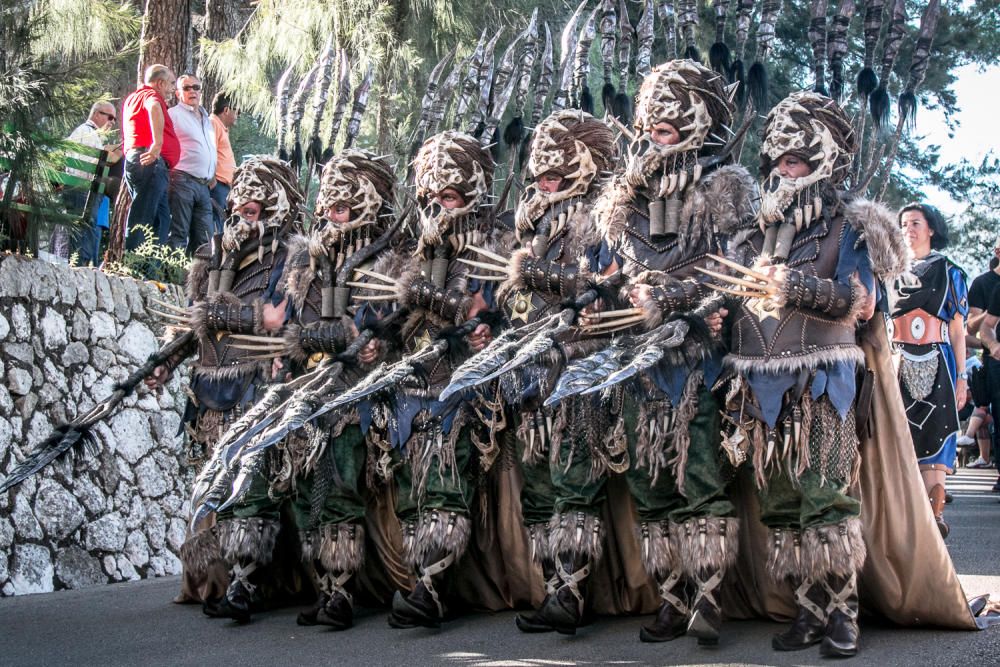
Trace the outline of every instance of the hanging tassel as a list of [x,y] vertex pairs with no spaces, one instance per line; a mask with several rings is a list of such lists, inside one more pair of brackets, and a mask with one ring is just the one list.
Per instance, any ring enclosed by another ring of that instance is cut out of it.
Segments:
[[747,91],[746,70],[744,62],[740,57],[731,64],[729,75],[729,80],[738,84],[737,91],[737,99],[740,107],[745,106],[747,97]]
[[869,101],[873,124],[877,130],[882,130],[889,124],[890,100],[886,86],[886,82],[883,80],[872,94]]
[[603,85],[601,94],[602,98],[602,103],[605,113],[613,113],[613,106],[616,93],[615,87],[613,83],[607,80]]
[[633,119],[633,114],[632,99],[623,90],[615,96],[612,107],[613,115],[623,124],[627,126],[631,126]]
[[580,102],[580,109],[586,113],[590,114],[594,114],[594,99],[592,94],[588,85],[584,84],[581,91]]
[[710,47],[709,56],[709,61],[712,69],[724,75],[729,76],[731,71],[730,59],[732,54],[728,46],[722,42],[716,42]]
[[506,126],[503,133],[503,142],[509,147],[517,145],[524,139],[524,125],[522,116],[518,114],[511,119]]
[[872,68],[866,67],[859,72],[857,79],[857,88],[860,95],[865,96],[869,96],[875,91],[878,86],[878,79],[876,74]]
[[296,139],[290,161],[290,164],[293,170],[297,173],[302,166],[303,154],[302,148],[300,140]]
[[759,61],[753,63],[747,75],[747,93],[757,109],[768,109],[767,99],[768,77],[765,66]]

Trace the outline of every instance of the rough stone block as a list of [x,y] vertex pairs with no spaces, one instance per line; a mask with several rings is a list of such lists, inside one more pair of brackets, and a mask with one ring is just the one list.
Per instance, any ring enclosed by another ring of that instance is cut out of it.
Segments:
[[10,572],[10,581],[16,594],[26,594],[50,592],[54,590],[53,579],[54,573],[51,555],[49,549],[43,546],[35,544],[21,544],[15,546],[13,559]]
[[61,541],[68,537],[81,526],[85,519],[84,509],[72,494],[55,480],[45,479],[40,484],[35,504],[38,520],[48,537],[56,541]]
[[116,338],[118,334],[118,325],[112,315],[107,313],[98,311],[91,314],[89,322],[90,322],[91,334],[90,339],[92,343],[98,343],[105,340],[112,340]]
[[16,339],[21,341],[28,340],[31,334],[32,326],[28,310],[20,303],[15,303],[11,309],[10,313],[14,331],[14,335]]
[[164,548],[168,524],[167,518],[160,506],[154,501],[146,501],[146,520],[144,526],[149,543],[153,549],[160,550]]
[[47,308],[40,322],[39,326],[44,343],[47,349],[51,350],[66,345],[67,341],[67,331],[66,322],[64,318],[59,312],[52,308]]
[[127,535],[122,517],[118,512],[106,515],[87,525],[86,531],[85,546],[88,551],[97,550],[111,552],[121,552],[124,547]]
[[104,512],[106,508],[106,501],[105,496],[97,486],[87,476],[82,476],[75,479],[73,490],[75,496],[91,514],[99,514]]
[[135,470],[136,476],[136,483],[140,492],[144,497],[151,498],[157,498],[162,496],[168,492],[172,487],[171,480],[168,479],[152,457],[148,457],[137,465]]
[[112,314],[115,308],[114,296],[107,276],[102,272],[96,271],[94,276],[96,289],[97,301],[97,308]]
[[21,540],[30,539],[40,540],[43,536],[41,526],[33,514],[29,498],[31,494],[24,487],[15,499],[14,508],[12,515],[17,537]]
[[19,368],[10,368],[7,373],[7,384],[11,393],[20,396],[26,395],[30,392],[32,385],[32,375],[29,371]]
[[125,554],[133,566],[140,568],[144,567],[148,564],[150,555],[147,540],[141,531],[135,531],[128,536],[125,547]]
[[81,342],[75,341],[68,344],[62,355],[61,361],[64,367],[72,366],[77,364],[86,363],[89,359],[89,355],[87,347]]
[[59,579],[70,589],[76,589],[106,583],[108,577],[101,571],[101,562],[78,546],[71,546],[58,552],[55,565],[55,572]]
[[169,527],[167,535],[167,541],[170,547],[171,551],[179,553],[181,547],[185,540],[186,534],[186,525],[185,521],[179,518],[172,518],[169,523]]
[[135,464],[148,453],[153,444],[150,433],[148,416],[140,410],[132,409],[124,409],[111,419],[110,423],[114,445],[118,453],[130,464]]

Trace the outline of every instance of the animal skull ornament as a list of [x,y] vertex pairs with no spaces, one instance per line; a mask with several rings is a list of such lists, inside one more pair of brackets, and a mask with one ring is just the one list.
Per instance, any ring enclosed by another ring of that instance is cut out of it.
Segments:
[[250,156],[236,170],[228,199],[229,206],[233,211],[250,202],[258,202],[262,208],[259,220],[255,222],[246,221],[237,213],[227,220],[223,234],[223,248],[228,252],[236,251],[255,231],[262,238],[267,230],[280,228],[297,216],[301,197],[293,184],[295,180],[294,175],[287,163],[270,157]]
[[[421,147],[414,161],[416,192],[419,205],[421,236],[424,243],[434,245],[440,243],[445,232],[456,222],[475,212],[485,204],[490,185],[488,176],[482,165],[484,159],[492,165],[492,160],[479,146],[479,142],[469,135],[455,131],[447,131],[430,138]],[[435,202],[434,197],[449,188],[455,189],[465,199],[465,205],[458,208],[448,209]],[[469,150],[480,150],[482,155],[470,155]]]
[[380,209],[387,203],[378,192],[376,186],[365,174],[363,170],[367,163],[377,159],[373,153],[366,151],[349,149],[331,159],[324,168],[316,201],[316,217],[322,217],[325,210],[339,203],[345,204],[350,207],[352,214],[349,222],[335,225],[339,233],[375,223]]

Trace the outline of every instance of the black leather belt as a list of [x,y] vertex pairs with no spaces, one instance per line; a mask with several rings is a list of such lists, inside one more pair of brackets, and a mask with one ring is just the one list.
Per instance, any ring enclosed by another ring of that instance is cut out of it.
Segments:
[[207,178],[203,178],[197,177],[181,170],[174,169],[174,173],[175,172],[181,175],[202,185],[208,186],[211,179]]

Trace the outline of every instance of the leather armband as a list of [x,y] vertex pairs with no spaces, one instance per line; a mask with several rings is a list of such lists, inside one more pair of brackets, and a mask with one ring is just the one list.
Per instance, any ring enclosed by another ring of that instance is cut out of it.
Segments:
[[341,321],[331,321],[329,322],[315,322],[299,329],[299,344],[307,356],[317,352],[334,354],[342,352],[348,345],[349,333]]
[[456,321],[466,318],[458,316],[468,310],[468,298],[465,294],[437,287],[429,281],[420,279],[412,282],[406,291],[406,305],[420,307],[430,311],[449,321]]
[[658,285],[651,288],[652,299],[663,314],[689,311],[693,309],[699,300],[699,288],[696,282],[687,280],[683,281],[678,281],[665,285]]
[[853,287],[837,281],[804,274],[797,270],[787,270],[784,293],[786,304],[796,307],[811,309],[832,318],[838,318],[843,317],[851,311],[855,297]]
[[196,353],[198,346],[197,340],[193,338],[188,344],[176,351],[165,359],[162,365],[171,373],[188,357]]
[[579,266],[561,263],[553,261],[529,257],[522,260],[520,267],[522,279],[526,287],[533,291],[553,293],[563,297],[577,296],[578,290]]
[[205,305],[205,326],[210,331],[223,331],[228,333],[249,334],[258,333],[261,329],[261,315],[259,309],[252,305],[236,304],[221,302],[212,302]]

